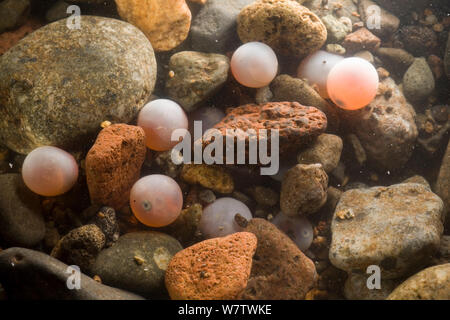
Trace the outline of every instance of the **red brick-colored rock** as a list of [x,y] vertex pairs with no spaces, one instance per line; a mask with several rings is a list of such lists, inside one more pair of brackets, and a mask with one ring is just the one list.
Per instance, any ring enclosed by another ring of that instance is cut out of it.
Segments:
[[[227,134],[226,129],[239,129],[246,132],[251,128],[257,132],[262,129],[266,129],[269,143],[270,143],[270,130],[275,129],[279,130],[279,143],[280,153],[287,153],[291,151],[295,151],[301,146],[307,143],[325,131],[327,127],[327,119],[325,114],[321,111],[314,107],[304,106],[296,102],[272,102],[263,105],[249,104],[227,110],[227,116],[213,127],[219,130],[225,139]],[[204,145],[208,145],[212,140],[205,135],[204,138]],[[246,142],[246,151],[248,151],[249,137],[244,135]]]
[[179,252],[172,258],[166,271],[165,280],[166,287],[172,299],[181,300],[227,300],[236,299],[246,286],[250,274],[252,263],[252,258],[257,246],[257,240],[254,234],[246,232],[239,232],[225,237],[206,240],[198,243]]
[[145,158],[146,151],[145,140],[145,134],[142,128],[124,124],[116,124],[103,129],[98,136],[94,145],[87,154],[86,161],[86,172],[88,187],[92,204],[104,205],[119,209],[126,205],[129,200],[130,191],[133,185],[138,179],[140,174],[140,170]]
[[347,35],[344,40],[342,45],[345,47],[348,52],[355,52],[363,50],[376,51],[380,46],[381,40],[367,29],[365,28],[361,28],[356,31],[352,33]]
[[246,289],[239,296],[240,299],[251,300],[295,300],[304,299],[306,294],[315,284],[317,280],[317,275],[314,263],[300,251],[294,242],[274,225],[265,219],[255,218],[250,220],[244,231],[252,233],[256,235],[258,243],[255,255],[254,255],[251,273]]

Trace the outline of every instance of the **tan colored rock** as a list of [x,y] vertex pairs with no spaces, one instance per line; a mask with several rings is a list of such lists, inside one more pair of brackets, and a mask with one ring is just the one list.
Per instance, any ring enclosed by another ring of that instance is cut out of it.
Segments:
[[223,168],[219,166],[212,166],[203,164],[197,165],[191,164],[187,164],[183,166],[181,174],[183,180],[190,184],[199,184],[204,187],[210,189],[217,192],[225,194],[232,193],[234,189],[234,184],[232,176]]
[[373,51],[377,50],[380,46],[381,40],[372,33],[366,28],[361,28],[356,31],[346,36],[342,44],[345,49],[349,52],[356,52],[364,50]]
[[189,8],[184,0],[149,0],[145,1],[139,0],[115,0],[119,14],[123,19],[134,25],[144,33],[150,41],[155,51],[168,51],[176,47],[187,38],[190,28],[192,15]]
[[198,243],[179,252],[172,258],[166,271],[165,280],[166,287],[171,298],[175,300],[227,300],[236,299],[239,294],[245,289],[250,274],[252,263],[252,258],[255,252],[257,244],[257,239],[254,234],[246,232],[239,232],[222,238],[216,238],[203,241]]
[[133,185],[138,179],[140,174],[140,170],[145,158],[146,151],[145,140],[145,134],[142,128],[124,124],[116,124],[105,128],[100,132],[94,145],[87,154],[86,161],[86,170],[87,182],[92,204],[105,205],[110,206],[116,209],[122,208],[129,200],[130,191]]

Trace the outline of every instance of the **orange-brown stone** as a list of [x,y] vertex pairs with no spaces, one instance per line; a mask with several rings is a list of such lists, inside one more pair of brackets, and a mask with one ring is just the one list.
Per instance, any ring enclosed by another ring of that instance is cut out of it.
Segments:
[[198,243],[179,252],[172,258],[166,271],[165,279],[166,287],[172,299],[181,300],[227,300],[236,299],[246,286],[250,274],[252,263],[252,258],[257,246],[257,240],[254,234],[246,232],[239,232],[225,237],[206,240]]
[[146,151],[145,140],[145,134],[142,128],[124,124],[116,124],[105,128],[100,132],[94,145],[87,154],[86,161],[86,171],[87,181],[92,204],[104,205],[119,209],[126,205],[129,200],[130,191],[133,185],[138,179],[140,174],[140,170],[145,158]]

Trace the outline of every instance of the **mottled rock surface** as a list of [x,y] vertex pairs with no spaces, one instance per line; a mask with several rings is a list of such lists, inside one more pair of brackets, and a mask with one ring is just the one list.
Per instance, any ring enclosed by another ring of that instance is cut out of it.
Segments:
[[103,121],[108,120],[112,122],[130,122],[147,100],[153,90],[156,77],[156,62],[151,45],[139,30],[127,23],[113,19],[90,16],[84,16],[82,22],[83,28],[79,30],[72,30],[66,27],[66,20],[61,20],[41,28],[21,41],[14,47],[0,57],[0,106],[0,141],[13,150],[25,154],[42,145],[57,145],[61,147],[80,147],[80,143],[98,132]]
[[283,213],[289,216],[304,215],[308,215],[316,212],[326,203],[327,195],[328,177],[321,164],[299,164],[287,171],[282,182],[280,198],[280,206]]
[[42,26],[42,22],[36,19],[30,18],[19,28],[11,31],[7,31],[0,34],[0,56],[11,48],[19,41],[27,35]]
[[1,174],[0,179],[0,239],[9,244],[14,246],[29,247],[33,247],[44,238],[45,232],[45,226],[39,197],[26,187],[20,174]]
[[25,21],[30,11],[31,3],[30,5],[30,0],[4,0],[0,2],[0,34],[6,30],[13,29],[19,26]]
[[438,44],[438,39],[436,33],[430,28],[424,26],[416,25],[407,25],[400,28],[398,32],[398,37],[403,45],[405,50],[417,57],[423,56],[427,56],[435,51]]
[[238,26],[237,31],[242,42],[247,42],[256,41],[263,42],[282,55],[300,57],[308,55],[321,47],[325,42],[327,38],[327,32],[326,28],[319,18],[307,8],[294,1],[288,0],[260,0],[245,7],[240,13],[238,17]]
[[367,281],[372,274],[358,274],[350,273],[345,283],[344,288],[344,294],[346,299],[351,300],[385,300],[389,295],[396,287],[400,282],[399,280],[383,279],[382,277],[380,280],[380,288],[369,289],[367,285]]
[[[273,102],[262,105],[258,105],[250,104],[234,108],[228,110],[226,117],[213,127],[220,131],[223,137],[227,136],[226,129],[238,129],[243,130],[244,134],[237,134],[237,139],[245,139],[246,147],[248,151],[249,138],[245,131],[252,129],[257,132],[261,129],[267,129],[267,141],[271,140],[270,129],[279,129],[279,149],[281,154],[296,150],[303,145],[311,141],[326,130],[327,124],[327,119],[324,113],[314,107],[304,106],[296,102]],[[206,135],[204,135],[204,145],[211,143],[211,138]]]
[[413,151],[414,146],[418,133],[414,119],[416,114],[413,108],[406,100],[399,88],[391,78],[387,78],[380,83],[376,98],[366,107],[357,111],[345,112],[344,115],[347,119],[350,126],[358,137],[371,163],[384,170],[390,170],[402,167],[409,159]]
[[115,0],[118,12],[121,17],[141,30],[147,37],[156,51],[168,51],[176,47],[184,41],[188,35],[191,23],[192,14],[185,0],[149,0],[145,1],[139,0]]
[[257,245],[257,239],[254,234],[246,232],[239,232],[222,238],[215,238],[203,241],[196,244],[181,251],[175,255],[168,266],[165,279],[166,287],[172,299],[180,300],[227,300],[236,299],[239,294],[245,289],[250,273],[252,265],[252,258],[255,252]]
[[426,100],[430,95],[433,91],[435,87],[435,82],[433,74],[425,58],[416,58],[404,75],[403,80],[403,91],[405,96],[409,101],[414,102],[420,102]]
[[304,299],[305,295],[314,285],[317,279],[317,275],[314,263],[299,250],[297,246],[289,237],[279,230],[276,226],[264,219],[251,219],[244,231],[253,233],[257,237],[258,243],[254,258],[249,281],[244,291],[240,294],[239,298],[243,299],[260,300],[295,300]]
[[450,300],[450,263],[430,267],[421,271],[408,279],[400,285],[388,296],[388,300]]
[[[70,283],[76,285],[78,281],[70,282],[77,278],[68,268],[69,266],[41,252],[20,248],[10,248],[0,252],[0,281],[5,289],[9,299],[17,300],[142,300],[143,298],[135,294],[107,286],[99,283],[84,274],[80,274],[80,290],[69,290],[67,284]],[[69,279],[70,275],[74,278]]]
[[395,73],[399,76],[403,76],[403,75],[409,67],[414,61],[414,57],[409,53],[403,49],[399,48],[381,47],[376,51],[377,58],[379,57],[389,70],[391,72]]
[[337,267],[348,272],[355,270],[364,273],[369,265],[377,265],[381,268],[382,278],[391,279],[405,276],[417,270],[428,262],[438,249],[440,240],[443,230],[442,220],[443,206],[442,200],[427,187],[421,184],[405,183],[384,187],[378,187],[348,190],[342,195],[335,211],[331,226],[332,238],[329,256],[331,263]]
[[211,166],[203,164],[198,165],[192,164],[187,164],[183,166],[181,174],[181,178],[185,181],[190,184],[198,184],[206,188],[212,189],[217,192],[225,194],[232,193],[234,189],[234,183],[233,178],[223,167],[217,166]]
[[363,50],[373,51],[377,50],[380,46],[381,40],[366,28],[361,28],[356,31],[346,36],[342,44],[345,49],[349,52],[357,52]]
[[334,170],[338,165],[341,155],[343,147],[343,141],[339,136],[330,134],[322,134],[307,148],[303,150],[297,155],[297,159],[298,163],[307,164],[311,164],[320,163],[327,174]]
[[184,51],[174,54],[170,59],[169,66],[169,70],[173,72],[173,77],[169,76],[166,82],[166,91],[169,97],[177,102],[188,112],[192,111],[207,99],[213,95],[224,85],[227,80],[230,67],[230,63],[227,56],[216,54],[209,54],[191,51]]
[[[367,25],[372,25],[377,22],[373,15],[379,12],[379,26],[374,24],[374,27],[370,29],[371,32],[380,37],[385,38],[389,37],[396,32],[400,24],[400,20],[394,15],[386,10],[382,7],[378,6],[374,1],[368,0],[361,0],[358,7],[361,18],[365,23],[367,27]],[[379,7],[377,10],[373,10],[377,7],[371,7],[375,5]]]
[[147,231],[149,232],[138,232],[128,233],[120,237],[118,241],[111,247],[102,251],[98,256],[92,269],[92,274],[99,275],[104,284],[113,286],[141,294],[147,297],[162,298],[166,293],[164,289],[164,276],[169,262],[176,253],[182,249],[180,243],[171,236],[158,232]]
[[145,136],[144,130],[140,127],[122,124],[115,124],[107,127],[100,132],[94,145],[89,151],[86,157],[86,175],[91,201],[94,204],[110,206],[116,209],[120,209],[129,202],[130,191],[134,183],[139,179],[141,167],[144,162],[146,153]]

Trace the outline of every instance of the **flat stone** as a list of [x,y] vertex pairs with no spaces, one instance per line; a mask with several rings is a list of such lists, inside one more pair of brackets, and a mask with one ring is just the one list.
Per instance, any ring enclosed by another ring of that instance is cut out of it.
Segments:
[[405,183],[384,187],[378,187],[348,190],[342,195],[335,211],[331,226],[332,238],[329,255],[330,260],[333,265],[348,272],[357,271],[364,274],[368,266],[375,265],[380,266],[382,278],[393,279],[405,276],[416,271],[425,265],[437,251],[443,230],[442,220],[443,216],[443,201],[427,187],[421,184]]
[[66,284],[74,281],[77,285],[77,275],[72,273],[68,265],[43,253],[37,251],[21,248],[10,248],[0,252],[0,282],[5,289],[9,299],[18,300],[143,300],[143,298],[135,294],[104,285],[81,273],[79,277],[80,290],[70,290]]
[[151,44],[139,30],[125,22],[108,18],[89,16],[82,16],[82,30],[73,30],[68,28],[66,19],[47,25],[29,35],[0,57],[0,104],[4,107],[0,108],[0,141],[16,152],[26,154],[37,147],[45,145],[55,145],[65,148],[82,148],[101,129],[100,124],[106,120],[126,123],[135,118],[140,109],[144,106],[153,90],[156,78],[156,62]]
[[144,162],[146,153],[145,136],[144,130],[140,127],[123,124],[116,124],[104,128],[99,134],[95,143],[86,156],[86,175],[91,201],[94,204],[110,206],[116,209],[120,209],[128,203],[131,189],[140,176],[141,167]]
[[167,270],[165,279],[166,287],[172,299],[177,300],[229,300],[236,299],[241,292],[245,289],[250,273],[252,265],[252,258],[255,252],[257,244],[257,239],[254,234],[246,232],[238,232],[225,237],[211,239],[200,242],[177,253],[170,262]]
[[171,236],[159,232],[149,231],[144,232],[138,232],[128,233],[120,237],[118,241],[111,247],[102,251],[98,256],[92,268],[92,274],[98,275],[102,279],[102,283],[141,294],[146,297],[151,298],[161,298],[165,296],[166,292],[164,288],[164,276],[170,260],[178,251],[182,250],[180,243]]
[[0,177],[0,208],[0,238],[11,246],[32,247],[38,244],[45,237],[45,225],[39,197],[26,187],[20,174],[2,174]]

